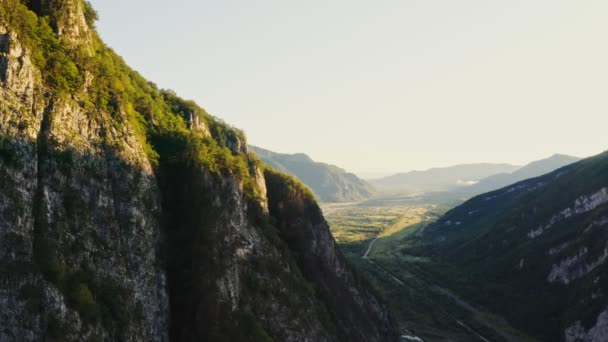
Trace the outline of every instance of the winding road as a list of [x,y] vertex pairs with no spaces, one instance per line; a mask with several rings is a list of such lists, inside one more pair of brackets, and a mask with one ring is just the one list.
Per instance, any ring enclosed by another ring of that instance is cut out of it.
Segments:
[[364,259],[368,259],[368,256],[370,252],[373,247],[373,245],[378,239],[378,237],[376,237],[376,238],[372,240],[368,247],[366,252],[365,253],[362,258]]
[[[375,237],[370,243],[365,253],[362,257],[364,259],[368,259],[369,253],[370,253],[372,249],[374,244],[380,237],[380,235],[382,232]],[[399,224],[404,217],[408,212],[410,209],[410,207],[407,207],[401,215],[388,229],[392,228],[393,226]],[[384,232],[387,229],[383,229]]]

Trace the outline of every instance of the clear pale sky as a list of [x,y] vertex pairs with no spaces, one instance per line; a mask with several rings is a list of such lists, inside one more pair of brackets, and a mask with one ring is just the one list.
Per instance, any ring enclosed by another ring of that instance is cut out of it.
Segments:
[[174,0],[91,0],[101,17],[97,25],[103,39],[148,79],[198,103],[213,114],[244,130],[251,144],[286,153],[305,152],[316,160],[332,163],[354,171],[402,171],[471,162],[507,162],[521,164],[559,152],[583,157],[608,150],[608,0],[323,0]]

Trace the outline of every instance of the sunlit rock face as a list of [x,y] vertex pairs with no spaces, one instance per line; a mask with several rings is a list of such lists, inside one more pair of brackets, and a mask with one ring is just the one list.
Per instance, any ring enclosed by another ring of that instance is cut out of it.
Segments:
[[565,330],[565,342],[600,342],[608,340],[608,309],[599,315],[595,323],[591,328],[587,329],[578,321],[574,324]]
[[[38,340],[43,336],[59,335],[69,340],[101,338],[108,340],[120,335],[126,340],[167,341],[169,320],[166,275],[158,256],[161,230],[158,186],[149,163],[140,145],[128,126],[110,125],[113,120],[110,113],[86,111],[74,99],[54,97],[42,82],[39,70],[31,63],[30,52],[22,44],[18,35],[12,33],[0,23],[0,125],[2,160],[0,171],[1,192],[0,197],[0,262],[4,281],[0,289],[0,327],[0,341]],[[90,315],[105,315],[105,311],[112,311],[123,320],[124,325],[115,320],[92,324]],[[92,292],[98,294],[96,306],[87,302]],[[41,263],[49,267],[43,273]]]
[[608,188],[605,187],[591,194],[582,196],[576,199],[571,207],[566,208],[562,210],[557,214],[553,215],[545,224],[540,226],[536,229],[532,230],[527,234],[529,238],[533,239],[541,235],[545,231],[549,229],[554,225],[575,215],[583,214],[593,210],[602,205],[608,202]]

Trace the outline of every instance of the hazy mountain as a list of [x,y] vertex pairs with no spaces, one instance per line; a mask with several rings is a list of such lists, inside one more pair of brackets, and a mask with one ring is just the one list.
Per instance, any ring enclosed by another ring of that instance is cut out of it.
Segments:
[[367,180],[372,180],[387,177],[395,174],[395,172],[387,172],[375,171],[377,172],[371,171],[367,172],[365,171],[362,171],[358,172],[352,172],[354,173],[359,177],[362,179]]
[[467,164],[448,167],[434,168],[423,171],[412,171],[404,173],[400,173],[390,176],[369,181],[377,190],[392,193],[403,193],[407,192],[411,193],[444,191],[473,184],[489,176],[501,173],[508,173],[517,170],[519,166],[504,164],[479,163],[477,164]]
[[556,154],[548,158],[532,162],[511,173],[502,173],[490,176],[482,179],[477,183],[461,189],[459,189],[472,195],[476,195],[498,189],[523,180],[540,176],[555,170],[566,165],[573,163],[580,160],[580,158],[566,155]]
[[262,161],[280,171],[294,176],[299,179],[313,191],[320,201],[327,202],[335,202],[358,201],[370,198],[374,193],[374,189],[369,183],[346,171],[336,166],[328,164],[313,161],[310,157],[303,153],[293,154],[283,154],[270,151],[259,147],[251,146],[251,148],[258,156]]
[[472,197],[483,193],[495,190],[526,179],[536,177],[550,172],[564,166],[580,160],[580,158],[564,155],[556,154],[548,158],[532,162],[522,167],[511,173],[499,173],[482,179],[478,182],[474,184],[452,188],[446,191],[430,192],[421,195],[421,200],[431,203],[437,203],[450,206],[455,206]]
[[[187,101],[143,78],[101,41],[94,28],[96,14],[88,1],[72,0],[23,1],[2,0],[0,8],[0,341],[353,341],[398,341],[398,336],[388,312],[345,261],[312,194],[292,177],[272,170],[250,155],[243,132],[211,116],[192,101]],[[180,51],[175,51],[175,63],[179,63]]]
[[406,243],[403,252],[432,258],[438,265],[426,269],[433,270],[438,279],[466,298],[503,316],[513,325],[543,341],[606,341],[608,336],[608,218],[608,152],[569,165],[542,176],[522,181],[501,189],[480,195],[451,210],[435,223],[427,227],[420,236]]

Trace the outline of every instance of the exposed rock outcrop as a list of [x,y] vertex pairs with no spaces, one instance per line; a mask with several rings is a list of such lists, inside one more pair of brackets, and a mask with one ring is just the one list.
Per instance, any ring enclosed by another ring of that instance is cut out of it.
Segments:
[[276,172],[267,170],[266,177],[269,190],[269,206],[271,216],[275,219],[281,235],[295,256],[298,265],[306,279],[317,286],[319,296],[323,299],[341,337],[348,341],[390,341],[396,338],[384,305],[379,302],[350,270],[330,232],[329,227],[311,193],[306,191],[295,182]]
[[589,329],[585,329],[580,321],[578,321],[570,327],[566,329],[565,334],[565,342],[602,342],[608,340],[608,309],[599,315],[596,322],[594,326]]

